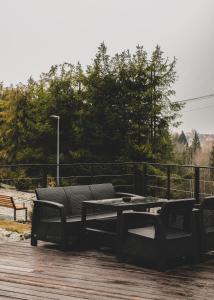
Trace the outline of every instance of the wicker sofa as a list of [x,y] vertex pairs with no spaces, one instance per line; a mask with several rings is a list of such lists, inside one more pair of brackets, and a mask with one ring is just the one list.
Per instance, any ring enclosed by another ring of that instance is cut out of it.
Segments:
[[[37,241],[40,240],[56,243],[60,243],[62,249],[66,249],[69,243],[78,244],[81,239],[81,210],[82,202],[86,200],[95,200],[115,198],[125,196],[136,196],[128,193],[117,193],[111,183],[105,183],[103,184],[86,185],[46,188],[40,188],[36,189],[37,200],[34,201],[34,206],[32,220],[31,243],[32,246],[37,246]],[[89,224],[100,229],[109,230],[114,230],[116,221],[116,214],[113,212],[108,212],[92,211],[87,219]]]

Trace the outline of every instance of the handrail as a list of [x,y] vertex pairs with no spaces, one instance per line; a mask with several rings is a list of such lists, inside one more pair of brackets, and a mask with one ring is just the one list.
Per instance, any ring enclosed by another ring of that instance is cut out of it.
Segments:
[[[214,167],[207,166],[187,165],[183,165],[168,163],[137,161],[133,162],[127,161],[125,162],[95,162],[63,163],[59,164],[51,163],[36,163],[4,164],[0,164],[0,170],[4,168],[11,168],[12,173],[7,171],[0,174],[0,180],[3,183],[8,181],[9,183],[24,180],[33,182],[32,185],[34,187],[39,184],[41,186],[46,186],[49,180],[55,181],[55,177],[53,174],[53,168],[59,165],[62,171],[60,178],[66,182],[70,179],[71,184],[75,184],[75,178],[80,181],[88,178],[90,183],[103,182],[105,177],[124,186],[131,186],[141,194],[146,194],[148,187],[151,193],[151,189],[166,190],[165,197],[169,199],[176,194],[176,196],[179,192],[192,193],[197,200],[208,193],[214,193],[214,181],[213,177],[207,177],[214,173]],[[14,177],[14,168],[26,168],[26,175],[22,177]],[[189,168],[188,177],[182,176],[182,169]],[[159,172],[153,172],[153,168],[148,168],[148,166],[154,166]],[[206,171],[202,172],[202,170],[209,170],[213,173]],[[125,178],[131,176],[130,180]],[[33,172],[27,168],[32,168]],[[112,168],[118,165],[118,168]],[[120,169],[119,166],[125,167]],[[29,172],[30,176],[27,175]]]
[[9,164],[0,164],[0,168],[3,167],[22,167],[41,166],[41,167],[48,166],[56,166],[58,165],[62,167],[65,166],[75,166],[84,165],[88,166],[99,165],[125,165],[129,164],[134,166],[135,165],[140,165],[138,164],[146,165],[144,164],[151,165],[161,166],[168,167],[166,166],[174,167],[193,168],[198,167],[202,169],[213,169],[214,171],[214,167],[210,166],[187,165],[183,165],[170,163],[163,163],[140,161],[134,162],[128,161],[130,162],[101,162],[97,163],[93,162],[86,163],[82,162],[78,163],[63,163],[57,164],[51,163],[53,164],[47,163],[33,163]]

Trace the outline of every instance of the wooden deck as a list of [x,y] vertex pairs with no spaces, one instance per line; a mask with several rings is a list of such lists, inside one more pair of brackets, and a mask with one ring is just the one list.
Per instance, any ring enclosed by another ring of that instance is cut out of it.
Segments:
[[52,299],[63,300],[72,299],[81,300],[85,299],[96,300],[113,300],[118,299],[122,300],[157,299],[171,300],[178,299],[214,299],[214,259],[210,259],[204,263],[193,267],[185,266],[181,267],[162,273],[153,270],[118,262],[113,256],[99,252],[94,251],[76,252],[63,252],[40,245],[37,248],[29,246],[29,242],[4,243],[0,245],[0,299],[27,299],[31,300],[46,299]]

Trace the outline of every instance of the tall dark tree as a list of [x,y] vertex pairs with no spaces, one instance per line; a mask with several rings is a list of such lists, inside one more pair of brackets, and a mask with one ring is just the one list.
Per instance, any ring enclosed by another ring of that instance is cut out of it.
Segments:
[[183,130],[178,138],[178,141],[179,143],[185,145],[183,146],[188,146],[188,142],[185,134]]
[[200,138],[198,133],[195,129],[193,139],[191,147],[194,155],[196,152],[201,150]]
[[34,81],[31,77],[26,85],[19,85],[15,87],[5,88],[0,84],[0,159],[5,162],[55,162],[56,148],[56,121],[48,117],[52,114],[60,115],[60,162],[85,161],[113,161],[136,160],[166,161],[170,159],[172,150],[170,127],[177,124],[177,117],[181,106],[177,103],[169,101],[174,92],[172,86],[176,79],[175,64],[175,58],[171,63],[163,54],[159,46],[156,47],[150,58],[142,46],[137,46],[135,53],[131,54],[128,50],[113,56],[108,55],[106,46],[103,42],[98,49],[97,53],[91,65],[84,71],[79,63],[75,66],[67,63],[57,66],[52,66],[49,72],[42,74],[39,81]]

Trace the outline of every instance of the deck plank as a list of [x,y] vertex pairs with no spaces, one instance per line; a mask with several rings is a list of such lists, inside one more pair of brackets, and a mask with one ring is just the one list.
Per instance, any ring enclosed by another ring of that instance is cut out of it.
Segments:
[[164,273],[159,272],[151,269],[140,267],[125,263],[119,263],[116,258],[108,253],[93,251],[85,251],[79,252],[75,251],[65,252],[51,248],[47,248],[43,243],[36,247],[31,247],[28,242],[0,243],[0,299],[30,299],[35,300],[39,299],[86,300],[135,300],[148,299],[152,300],[191,299],[213,299],[214,289],[214,258],[195,266],[184,266],[170,270]]

